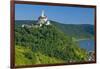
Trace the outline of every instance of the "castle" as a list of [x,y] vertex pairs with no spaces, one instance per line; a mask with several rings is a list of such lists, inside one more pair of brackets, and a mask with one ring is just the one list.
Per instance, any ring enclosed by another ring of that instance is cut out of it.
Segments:
[[43,9],[42,12],[38,19],[36,24],[34,26],[33,24],[31,25],[23,24],[22,27],[29,27],[27,28],[36,27],[40,27],[44,25],[50,25],[51,24],[50,21],[49,22],[47,15],[46,17]]
[[46,17],[43,9],[42,12],[41,16],[39,16],[37,24],[39,24],[39,26],[42,26],[43,24],[48,25],[50,25],[50,21],[48,20],[47,15]]

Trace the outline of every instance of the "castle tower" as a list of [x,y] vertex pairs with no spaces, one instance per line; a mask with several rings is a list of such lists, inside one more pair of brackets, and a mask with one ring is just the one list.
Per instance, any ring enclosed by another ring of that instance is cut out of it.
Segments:
[[45,17],[44,10],[42,10],[42,12],[41,17]]
[[50,20],[49,22],[47,16],[45,16],[45,13],[43,9],[40,16],[39,16],[37,24],[39,24],[41,27],[43,24],[48,25],[50,24]]
[[39,15],[38,22],[40,24],[45,24],[43,23],[47,22],[48,19],[47,16],[46,17],[43,9],[40,17]]

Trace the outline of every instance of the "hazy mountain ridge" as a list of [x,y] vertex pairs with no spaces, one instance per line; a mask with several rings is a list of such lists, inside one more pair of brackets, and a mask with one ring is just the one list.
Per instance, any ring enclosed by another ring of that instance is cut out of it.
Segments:
[[88,24],[63,24],[58,22],[52,21],[50,22],[52,23],[60,29],[66,34],[72,37],[81,38],[92,38],[94,35],[94,25]]

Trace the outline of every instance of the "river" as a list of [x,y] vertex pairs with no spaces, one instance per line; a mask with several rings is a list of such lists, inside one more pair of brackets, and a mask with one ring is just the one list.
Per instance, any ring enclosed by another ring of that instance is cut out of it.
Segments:
[[87,39],[83,40],[79,40],[78,42],[80,47],[86,49],[88,51],[94,51],[95,48],[94,41],[93,39]]

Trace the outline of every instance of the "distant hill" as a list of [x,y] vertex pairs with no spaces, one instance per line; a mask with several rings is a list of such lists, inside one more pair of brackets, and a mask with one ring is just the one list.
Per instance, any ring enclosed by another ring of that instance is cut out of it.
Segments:
[[92,38],[94,35],[94,25],[88,24],[63,24],[58,22],[52,21],[50,22],[52,23],[56,26],[66,34],[68,34],[70,36],[78,38]]
[[[57,28],[69,36],[77,38],[81,39],[79,38],[93,38],[94,36],[94,25],[88,24],[64,24],[54,21],[50,20],[51,24],[55,25]],[[34,24],[38,21],[24,20],[16,20],[15,23],[16,24],[20,25],[25,24]]]
[[15,24],[15,52],[16,62],[15,60],[16,65],[37,64],[48,64],[63,63],[80,62],[88,61],[88,52],[85,50],[80,48],[74,40],[73,42],[73,39],[65,34],[54,25],[50,25],[48,26],[44,25],[41,27],[36,28],[34,27],[30,28],[24,27],[24,28],[17,26],[18,24],[19,23]]

